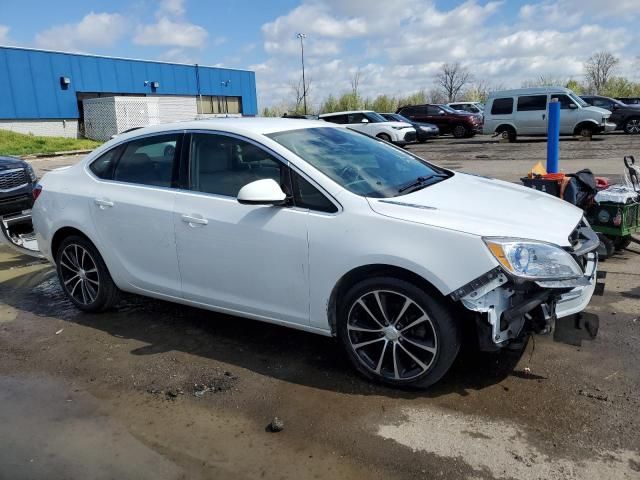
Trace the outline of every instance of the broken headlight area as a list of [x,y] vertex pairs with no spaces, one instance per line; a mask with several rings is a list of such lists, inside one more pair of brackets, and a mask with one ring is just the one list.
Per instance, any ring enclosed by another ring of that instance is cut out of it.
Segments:
[[516,343],[530,333],[547,334],[553,332],[557,317],[556,310],[558,303],[566,302],[578,297],[591,294],[585,293],[595,280],[596,275],[597,255],[592,252],[585,255],[585,261],[580,263],[581,277],[539,280],[523,278],[510,273],[502,266],[494,269],[453,292],[450,296],[455,301],[459,302],[468,310],[475,313],[479,345],[482,350],[494,350]]

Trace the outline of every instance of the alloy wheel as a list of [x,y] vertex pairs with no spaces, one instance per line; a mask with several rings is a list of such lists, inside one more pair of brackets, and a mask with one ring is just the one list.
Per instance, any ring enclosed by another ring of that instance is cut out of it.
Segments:
[[625,127],[625,131],[630,134],[639,134],[640,132],[640,119],[632,119],[627,122],[627,123]]
[[73,243],[65,247],[60,257],[60,272],[64,289],[75,301],[83,305],[88,305],[94,302],[97,298],[100,287],[100,281],[98,273],[96,261],[88,250],[80,245]]
[[363,366],[375,374],[394,381],[402,381],[414,379],[428,371],[437,356],[439,346],[436,331],[430,317],[418,303],[407,296],[390,290],[372,290],[359,297],[352,305],[348,313],[347,324],[348,339],[352,348]]

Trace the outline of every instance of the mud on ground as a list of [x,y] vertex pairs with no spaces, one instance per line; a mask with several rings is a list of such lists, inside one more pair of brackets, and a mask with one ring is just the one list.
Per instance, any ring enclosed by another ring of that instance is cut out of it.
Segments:
[[[634,244],[600,266],[607,273],[605,295],[593,299],[588,311],[600,315],[600,333],[595,341],[586,341],[579,347],[556,343],[549,337],[536,337],[522,354],[462,355],[446,379],[427,392],[394,390],[368,383],[354,373],[334,340],[270,325],[137,297],[127,297],[114,312],[97,315],[79,313],[64,299],[51,266],[0,250],[0,479],[101,478],[169,479],[180,478],[315,478],[640,479],[640,347],[640,245]],[[464,141],[441,139],[409,149],[447,166],[515,181],[535,160],[545,158],[543,142],[503,144],[481,137]],[[622,154],[639,146],[640,140],[615,135],[598,142],[562,142],[564,166],[571,172],[586,166],[609,176],[622,173]],[[273,434],[265,429],[276,415],[284,421],[284,430]],[[34,163],[38,169],[47,169],[66,160]]]

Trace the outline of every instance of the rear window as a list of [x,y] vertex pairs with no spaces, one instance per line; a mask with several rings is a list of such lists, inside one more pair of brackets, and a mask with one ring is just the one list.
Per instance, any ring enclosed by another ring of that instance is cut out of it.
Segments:
[[518,98],[517,111],[533,111],[546,110],[547,99],[547,95],[534,95],[530,96],[522,96]]
[[496,98],[493,102],[491,110],[491,114],[496,115],[500,115],[511,114],[513,111],[513,98]]

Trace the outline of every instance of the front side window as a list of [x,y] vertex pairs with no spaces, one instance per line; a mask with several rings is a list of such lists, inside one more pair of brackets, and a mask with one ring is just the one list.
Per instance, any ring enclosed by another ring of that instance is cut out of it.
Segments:
[[284,166],[267,152],[253,144],[237,138],[213,134],[195,133],[191,135],[190,150],[190,180],[191,190],[232,197],[236,197],[240,189],[253,181],[270,178],[282,186],[284,191],[289,191],[283,180]]
[[547,99],[547,95],[533,95],[529,96],[522,96],[518,98],[517,111],[535,111],[546,110]]
[[513,102],[514,104],[513,98],[498,98],[494,99],[491,110],[491,115],[503,115],[512,114],[513,110]]
[[292,178],[293,196],[294,203],[297,207],[306,208],[311,210],[330,213],[334,213],[338,211],[338,209],[329,199],[307,180],[297,173],[292,171],[291,174]]
[[180,134],[169,134],[142,138],[131,141],[124,145],[124,150],[114,169],[113,180],[144,185],[167,187],[171,187],[176,171],[176,148]]
[[400,149],[368,136],[344,128],[328,127],[318,127],[272,133],[267,136],[283,146],[344,188],[358,195],[379,198],[395,197],[409,191],[402,187],[422,179],[429,184],[446,179],[450,174]]
[[572,108],[571,105],[573,105],[576,109],[577,107],[574,102],[568,95],[560,94],[555,94],[550,97],[553,99],[557,99],[560,104],[561,111],[563,109],[568,109]]
[[441,114],[440,113],[440,112],[444,112],[442,109],[436,106],[428,106],[427,109],[427,115],[432,115],[432,116]]
[[351,113],[353,114],[348,114],[348,123],[351,124],[355,124],[362,123],[363,120],[366,119],[368,120],[364,114],[362,113]]

